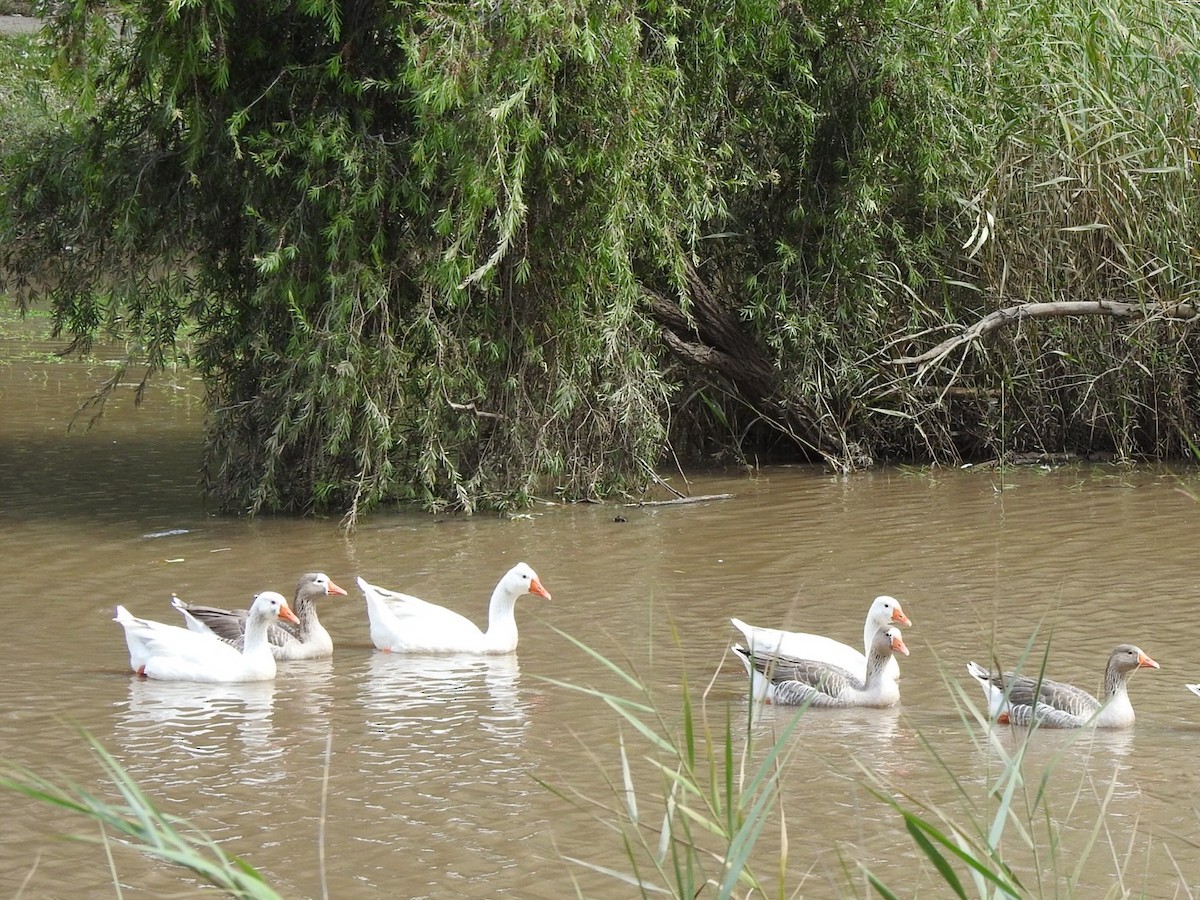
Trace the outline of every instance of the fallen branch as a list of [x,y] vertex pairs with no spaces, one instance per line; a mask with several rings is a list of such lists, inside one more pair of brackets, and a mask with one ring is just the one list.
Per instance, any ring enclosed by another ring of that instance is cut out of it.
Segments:
[[463,404],[451,401],[447,401],[450,408],[459,411],[468,411],[481,418],[488,418],[500,420],[505,417],[501,414],[490,412],[478,409],[474,402]]
[[1188,321],[1200,317],[1200,310],[1191,304],[1183,302],[1175,303],[1147,304],[1102,300],[1087,301],[1028,303],[993,311],[957,335],[916,356],[893,359],[891,364],[901,366],[922,365],[941,358],[960,347],[975,342],[997,329],[1025,319],[1101,315],[1123,318],[1139,318],[1148,319],[1154,317],[1179,321]]
[[720,493],[722,494],[702,495],[687,497],[681,497],[669,500],[645,501],[626,503],[625,507],[644,507],[678,505],[690,504],[709,501],[732,499],[737,495],[730,493]]

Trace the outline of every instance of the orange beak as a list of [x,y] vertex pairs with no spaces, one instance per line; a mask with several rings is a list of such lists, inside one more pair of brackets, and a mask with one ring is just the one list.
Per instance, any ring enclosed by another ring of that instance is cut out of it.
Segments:
[[300,624],[298,618],[285,601],[279,610],[278,617],[298,625]]
[[899,605],[896,605],[893,610],[892,621],[907,626],[911,625],[911,621],[904,613]]
[[1158,663],[1143,653],[1139,653],[1138,668],[1161,668]]
[[536,576],[531,581],[528,592],[531,594],[542,597],[547,600],[551,600],[551,595],[544,587]]
[[897,634],[892,640],[891,644],[894,652],[901,653],[906,656],[909,655],[909,651],[902,638]]
[[331,580],[328,580],[327,595],[339,595],[346,596],[348,592],[339,586]]

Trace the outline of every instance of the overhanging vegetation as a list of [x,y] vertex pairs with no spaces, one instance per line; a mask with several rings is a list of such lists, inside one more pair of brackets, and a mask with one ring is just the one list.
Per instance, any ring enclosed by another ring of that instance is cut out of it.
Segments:
[[[704,3],[272,3],[258,6],[190,1],[65,5],[53,21],[56,77],[74,103],[55,126],[4,144],[8,210],[1,216],[5,286],[22,303],[47,296],[61,331],[82,347],[106,333],[134,339],[149,373],[185,347],[209,388],[204,481],[224,510],[345,511],[348,525],[376,503],[404,499],[432,508],[512,508],[545,491],[576,499],[641,488],[649,470],[668,457],[737,457],[749,450],[783,452],[849,469],[891,457],[944,462],[1010,451],[1107,450],[1126,457],[1186,455],[1198,440],[1196,317],[1158,314],[1197,302],[1195,168],[1200,13],[1191,4],[1033,0],[987,4],[914,0]],[[1000,309],[1059,303],[1011,328],[980,326]],[[1077,303],[1109,304],[1138,314],[1075,317]]]

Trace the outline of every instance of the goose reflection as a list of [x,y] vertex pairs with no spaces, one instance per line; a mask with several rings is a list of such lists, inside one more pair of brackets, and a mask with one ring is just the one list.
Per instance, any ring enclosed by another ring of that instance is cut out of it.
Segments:
[[281,666],[275,681],[277,692],[277,704],[282,714],[286,711],[288,718],[284,726],[301,727],[306,732],[324,737],[332,727],[331,718],[337,692],[337,682],[332,658],[327,658],[291,661]]
[[986,738],[976,741],[977,771],[999,773],[1019,751],[1022,755],[1021,766],[1028,779],[1040,778],[1043,772],[1053,771],[1056,777],[1052,781],[1065,785],[1064,790],[1070,793],[1077,788],[1081,777],[1091,779],[1105,790],[1111,786],[1113,799],[1130,799],[1141,795],[1136,773],[1129,757],[1133,749],[1136,729],[1101,729],[1067,730],[1051,728],[1036,728],[1031,732],[1027,727],[993,726],[988,730]]
[[252,783],[274,782],[285,776],[281,767],[258,765],[276,758],[284,751],[275,745],[273,718],[276,690],[275,682],[205,684],[131,679],[127,700],[117,716],[117,731],[125,751],[138,759],[137,769],[178,770],[182,760],[206,760],[231,769],[248,760],[247,779]]
[[459,783],[490,782],[524,771],[522,746],[527,725],[527,702],[521,699],[519,665],[515,653],[484,657],[474,655],[418,656],[403,654],[373,653],[363,673],[359,699],[366,713],[369,744],[360,748],[366,766],[386,769],[388,779],[403,784],[433,772]]
[[1090,728],[1076,731],[1052,728],[1037,728],[1033,730],[1018,726],[993,725],[988,732],[988,740],[980,742],[982,751],[1002,757],[1012,757],[1024,744],[1026,759],[1051,761],[1060,755],[1095,763],[1119,762],[1132,751],[1135,729],[1110,729]]
[[524,719],[525,710],[519,699],[519,664],[515,654],[484,656],[465,654],[428,656],[405,654],[373,653],[368,663],[360,695],[364,706],[380,716],[379,727],[394,727],[413,717],[426,718],[425,713],[443,711],[449,714],[458,707],[473,709],[483,719],[494,721],[510,720],[519,725]]
[[[900,730],[901,707],[897,706],[882,708],[857,707],[840,710],[815,710],[752,702],[752,736],[754,745],[765,753],[776,741],[780,732],[789,726],[797,715],[803,716],[788,740],[792,750],[807,758],[813,757],[844,760],[859,759],[883,774],[889,774],[891,769],[906,765],[907,752],[898,745],[912,742],[911,732]],[[857,769],[848,766],[847,774],[857,777]]]

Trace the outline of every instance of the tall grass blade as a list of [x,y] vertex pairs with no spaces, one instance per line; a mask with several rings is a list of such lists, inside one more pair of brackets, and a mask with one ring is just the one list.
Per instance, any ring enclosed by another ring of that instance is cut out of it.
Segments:
[[624,872],[574,857],[564,855],[563,859],[572,863],[635,887],[644,893],[665,894],[670,895],[672,892],[662,887],[628,875]]
[[948,887],[962,900],[967,900],[966,894],[956,873],[944,856],[935,848],[933,844],[911,817],[906,817],[905,824],[907,830],[922,851],[935,867]]
[[70,782],[60,786],[21,767],[11,767],[8,773],[0,775],[0,786],[45,804],[90,818],[100,826],[102,837],[76,836],[78,840],[108,846],[107,830],[111,829],[147,855],[188,869],[212,885],[245,900],[279,900],[280,895],[270,888],[261,874],[241,858],[228,856],[215,840],[180,817],[163,814],[117,761],[89,733],[82,734],[99,761],[105,774],[123,799],[123,804],[113,804]]
[[618,734],[618,747],[621,765],[627,814],[631,823],[636,826],[638,822],[638,812],[636,794],[631,773],[623,734]]
[[864,867],[864,871],[869,882],[879,895],[887,900],[900,900],[899,896],[886,887],[874,874]]

